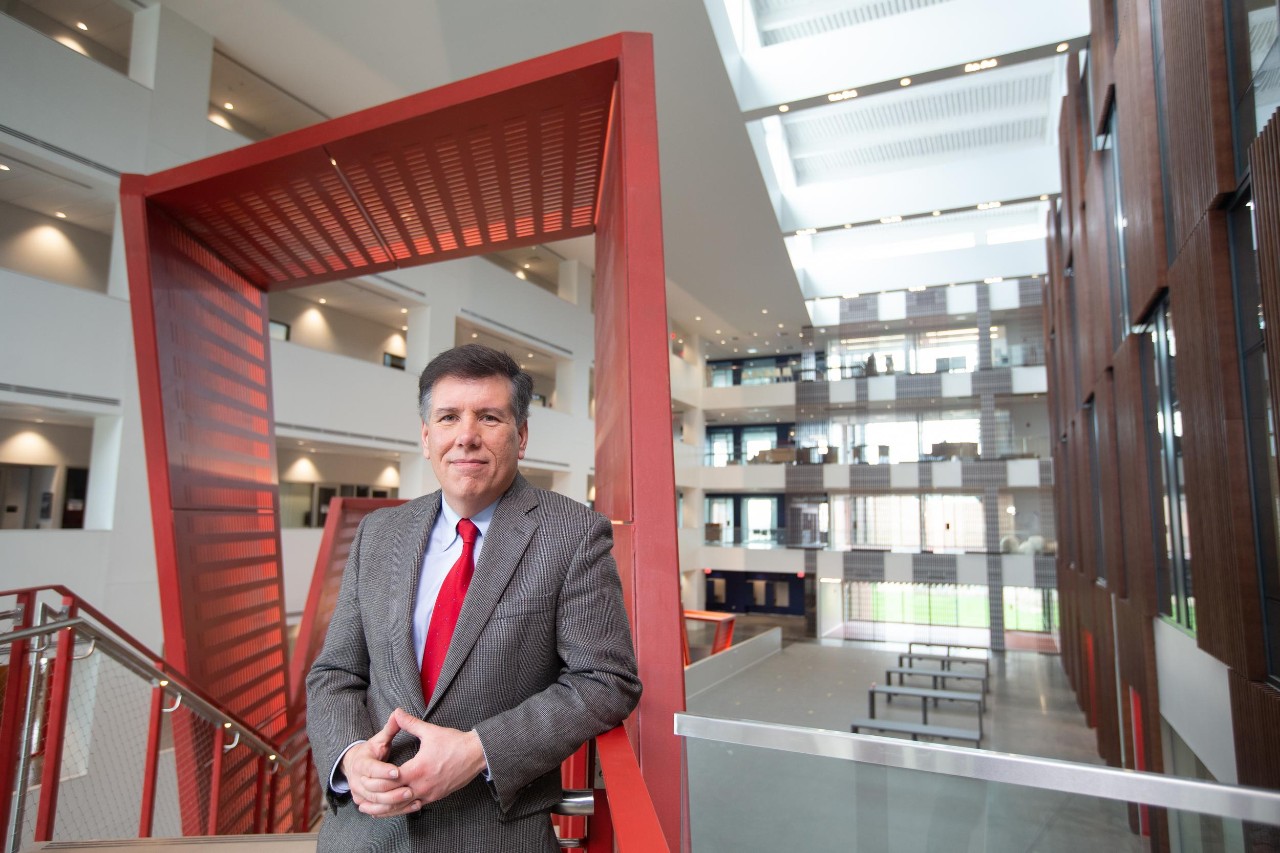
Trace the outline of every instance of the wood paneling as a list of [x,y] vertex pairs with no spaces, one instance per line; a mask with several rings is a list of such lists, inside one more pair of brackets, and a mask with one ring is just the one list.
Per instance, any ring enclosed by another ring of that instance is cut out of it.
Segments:
[[1235,190],[1235,170],[1231,136],[1232,121],[1228,82],[1222,0],[1187,2],[1165,0],[1162,4],[1163,61],[1166,92],[1166,116],[1168,161],[1166,165],[1170,191],[1169,225],[1175,229],[1175,245],[1180,249],[1188,239],[1206,211],[1212,208],[1224,194]]
[[1144,423],[1147,405],[1144,392],[1141,335],[1130,335],[1116,353],[1114,363],[1114,382],[1116,441],[1121,502],[1120,510],[1121,524],[1126,533],[1124,540],[1124,559],[1128,584],[1125,595],[1131,607],[1151,618],[1157,616],[1156,567],[1154,550],[1152,485],[1148,467],[1149,439]]
[[1238,784],[1280,789],[1280,738],[1276,737],[1280,729],[1280,691],[1265,684],[1249,681],[1236,672],[1231,672],[1229,678],[1236,747]]
[[1092,107],[1090,136],[1098,135],[1109,111],[1115,88],[1114,60],[1117,46],[1116,42],[1118,35],[1115,19],[1119,11],[1115,6],[1123,0],[1090,0],[1091,19],[1093,26],[1091,34],[1089,56],[1089,68],[1092,93]]
[[1176,384],[1181,406],[1186,495],[1192,553],[1191,570],[1197,613],[1199,646],[1250,678],[1261,678],[1265,671],[1247,456],[1242,411],[1226,215],[1215,211],[1204,218],[1184,246],[1170,272],[1170,300],[1177,343]]
[[1112,594],[1122,597],[1127,595],[1126,567],[1124,562],[1125,539],[1121,508],[1115,415],[1114,382],[1112,370],[1108,369],[1100,379],[1094,401],[1097,430],[1098,475],[1098,492],[1092,499],[1100,506],[1101,530],[1101,551],[1106,564],[1106,586]]
[[1151,11],[1149,2],[1123,2],[1120,17],[1121,32],[1115,58],[1116,77],[1117,151],[1121,172],[1127,279],[1130,317],[1135,321],[1144,316],[1166,282],[1167,264],[1155,85],[1152,74]]
[[[1251,173],[1258,275],[1264,318],[1280,318],[1280,124],[1272,120],[1260,133],[1250,149]],[[1280,380],[1280,324],[1272,321],[1263,329],[1269,378],[1273,423],[1280,423],[1280,395],[1277,384]]]

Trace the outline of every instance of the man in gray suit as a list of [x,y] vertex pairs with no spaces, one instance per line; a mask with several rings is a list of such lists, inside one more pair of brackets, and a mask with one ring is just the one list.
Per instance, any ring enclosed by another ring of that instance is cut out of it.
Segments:
[[641,689],[612,549],[611,522],[574,501],[529,485],[516,470],[525,448],[532,381],[505,353],[469,344],[441,354],[424,369],[419,382],[423,448],[442,487],[434,493],[367,516],[355,537],[326,641],[307,679],[309,737],[330,808],[320,832],[320,851],[556,851],[547,811],[560,797],[559,764],[588,739],[620,723],[637,704]]

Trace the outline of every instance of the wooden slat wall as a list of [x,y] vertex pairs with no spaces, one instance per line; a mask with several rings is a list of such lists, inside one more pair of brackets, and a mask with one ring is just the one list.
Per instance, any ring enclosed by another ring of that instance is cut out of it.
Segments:
[[1116,427],[1113,370],[1107,369],[1100,380],[1095,397],[1095,408],[1098,427],[1099,482],[1097,494],[1092,497],[1094,501],[1100,503],[1102,522],[1102,550],[1106,563],[1107,577],[1106,586],[1111,594],[1122,597],[1127,594],[1126,567],[1124,563],[1125,545],[1124,527],[1122,521]]
[[[1152,622],[1159,617],[1156,569],[1164,532],[1159,526],[1159,480],[1150,477],[1142,339],[1132,334],[1112,348],[1105,169],[1091,142],[1116,105],[1126,234],[1131,319],[1143,323],[1158,300],[1169,297],[1176,336],[1176,387],[1180,397],[1193,578],[1201,648],[1230,666],[1241,783],[1280,786],[1280,693],[1262,683],[1266,676],[1226,216],[1219,208],[1236,188],[1224,28],[1224,0],[1163,0],[1161,21],[1152,21],[1150,0],[1090,0],[1094,24],[1090,49],[1091,112],[1077,66],[1071,66],[1061,117],[1061,203],[1050,219],[1046,317],[1054,435],[1061,439],[1055,459],[1059,523],[1059,584],[1063,662],[1082,709],[1097,705],[1098,751],[1110,763],[1134,764],[1128,689],[1142,698],[1145,761],[1149,770],[1162,770],[1158,690]],[[1267,317],[1280,317],[1280,124],[1272,122],[1253,148],[1253,186],[1263,294]],[[1166,209],[1157,114],[1156,59],[1163,67],[1167,103],[1169,199]],[[1095,502],[1123,535],[1114,538],[1105,522],[1103,534],[1111,578],[1106,589],[1096,584]],[[1104,481],[1095,495],[1089,466],[1089,401],[1099,408]],[[1274,414],[1280,423],[1280,322],[1266,328]],[[1152,849],[1167,849],[1163,820],[1156,814]],[[1087,671],[1086,637],[1093,641],[1094,676]],[[1155,26],[1163,36],[1164,56],[1153,55]],[[1118,24],[1113,30],[1111,4],[1118,3]]]
[[1203,218],[1182,249],[1170,271],[1170,302],[1177,343],[1177,387],[1182,411],[1184,464],[1198,628],[1196,637],[1201,648],[1253,679],[1266,676],[1244,426],[1242,410],[1226,215],[1215,210]]
[[1121,5],[1120,41],[1115,54],[1117,130],[1123,189],[1129,313],[1135,321],[1146,314],[1165,283],[1167,262],[1155,86],[1152,74],[1151,17],[1150,4],[1126,2]]
[[1114,364],[1114,389],[1116,409],[1116,441],[1121,500],[1121,524],[1126,533],[1124,540],[1124,556],[1128,585],[1126,590],[1127,604],[1150,619],[1158,615],[1152,508],[1158,499],[1152,495],[1148,464],[1149,447],[1144,423],[1146,404],[1142,378],[1143,372],[1142,335],[1130,335],[1116,353]]
[[1168,139],[1170,193],[1176,246],[1181,249],[1207,210],[1235,188],[1235,168],[1231,142],[1232,119],[1229,94],[1222,0],[1203,0],[1199,2],[1163,2],[1162,7],[1167,99],[1166,126],[1177,130]]
[[1280,692],[1269,686],[1249,681],[1236,672],[1231,672],[1229,680],[1236,746],[1238,783],[1244,785],[1274,788],[1280,788],[1280,730]]

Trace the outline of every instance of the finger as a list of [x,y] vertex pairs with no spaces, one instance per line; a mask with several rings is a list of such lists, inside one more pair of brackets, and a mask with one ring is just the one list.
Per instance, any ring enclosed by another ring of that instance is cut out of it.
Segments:
[[398,709],[390,715],[384,727],[366,742],[377,751],[379,747],[386,748],[394,737],[400,730],[400,726],[397,721],[397,713],[403,713]]
[[400,709],[396,709],[391,718],[397,723],[399,729],[413,735],[421,740],[438,727],[424,721]]
[[365,814],[377,818],[389,818],[398,816],[403,814],[415,812],[421,809],[422,805],[421,800],[415,800],[408,803],[399,805],[365,804],[360,807],[360,811]]
[[359,789],[361,798],[367,803],[399,807],[415,798],[413,792],[409,787],[403,785],[387,788],[386,783],[381,780],[360,779]]

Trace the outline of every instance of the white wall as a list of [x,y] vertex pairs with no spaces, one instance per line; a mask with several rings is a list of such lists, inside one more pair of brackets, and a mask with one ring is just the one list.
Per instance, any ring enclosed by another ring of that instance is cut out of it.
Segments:
[[[117,399],[123,397],[125,378],[133,374],[129,309],[125,301],[71,287],[61,286],[0,269],[0,329],[0,382],[24,386]],[[105,413],[67,401],[45,399],[44,405]]]
[[384,352],[403,357],[406,353],[405,336],[400,329],[387,326],[284,292],[279,292],[268,295],[269,319],[290,325],[290,342],[301,346],[381,364]]
[[1218,781],[1225,784],[1237,784],[1238,779],[1227,667],[1215,658],[1200,650],[1194,638],[1162,619],[1154,619],[1158,689],[1161,715],[1195,753]]
[[106,292],[111,250],[110,236],[0,201],[0,266],[29,276],[102,293]]

